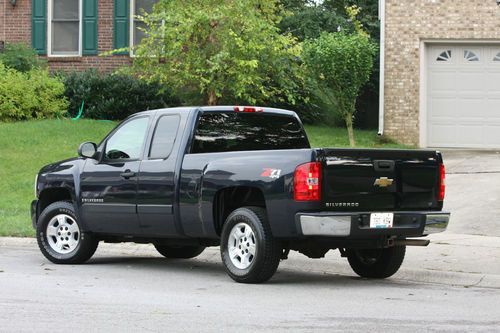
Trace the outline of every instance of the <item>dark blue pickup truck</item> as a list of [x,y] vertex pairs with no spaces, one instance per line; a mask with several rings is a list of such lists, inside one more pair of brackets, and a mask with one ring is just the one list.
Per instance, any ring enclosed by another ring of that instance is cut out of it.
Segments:
[[445,187],[445,173],[441,153],[428,150],[403,150],[311,148],[300,119],[294,112],[269,108],[247,107],[183,107],[142,112],[133,115],[122,122],[99,144],[83,143],[78,150],[79,157],[48,165],[40,170],[35,184],[37,200],[31,202],[32,219],[41,252],[52,262],[63,264],[83,263],[93,256],[100,241],[152,243],[160,254],[168,258],[191,258],[197,256],[208,246],[220,246],[222,260],[229,275],[238,282],[255,283],[266,281],[272,277],[282,259],[286,259],[290,250],[298,251],[311,258],[322,258],[330,249],[338,249],[359,276],[374,278],[384,278],[393,275],[401,266],[407,245],[427,245],[429,240],[414,238],[446,230],[450,214],[442,211]]

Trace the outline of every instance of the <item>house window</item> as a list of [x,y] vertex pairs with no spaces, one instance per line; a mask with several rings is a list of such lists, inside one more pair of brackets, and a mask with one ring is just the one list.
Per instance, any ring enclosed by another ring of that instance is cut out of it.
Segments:
[[436,60],[437,61],[450,61],[451,59],[452,51],[450,50],[446,50],[448,51],[442,51],[444,52],[440,53]]
[[159,0],[132,0],[131,13],[131,34],[130,32],[131,40],[130,42],[131,46],[131,50],[133,50],[133,47],[139,44],[145,36],[144,29],[146,28],[146,24],[138,17],[146,13],[152,13],[153,9],[153,5]]
[[81,55],[81,10],[82,0],[49,0],[49,8],[48,12],[49,16],[48,21],[49,53],[50,56],[77,56]]
[[474,62],[479,61],[479,57],[472,51],[468,50],[464,50],[464,58],[466,61],[470,61]]
[[497,53],[495,57],[494,56],[493,61],[498,62],[500,62],[500,52],[498,53]]

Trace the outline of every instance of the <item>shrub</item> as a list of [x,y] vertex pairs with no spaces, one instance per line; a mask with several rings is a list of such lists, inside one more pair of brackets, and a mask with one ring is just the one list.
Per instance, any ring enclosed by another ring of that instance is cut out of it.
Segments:
[[46,68],[46,61],[38,57],[38,56],[35,50],[22,43],[6,43],[4,50],[0,52],[0,60],[6,67],[14,69],[21,72],[27,72],[33,69]]
[[89,70],[82,72],[75,72],[63,74],[65,89],[65,95],[68,99],[70,103],[69,110],[69,114],[73,117],[77,115],[83,101],[84,105],[83,117],[96,119],[119,120],[123,119],[132,114],[141,111],[178,105],[179,101],[172,95],[168,89],[157,82],[147,82],[129,75],[123,74],[101,74],[94,70]]
[[38,118],[45,118],[60,117],[64,115],[67,109],[68,103],[64,97],[64,85],[59,79],[50,77],[48,71],[44,69],[33,69],[25,73],[6,67],[0,62],[0,121],[5,121],[26,120]]

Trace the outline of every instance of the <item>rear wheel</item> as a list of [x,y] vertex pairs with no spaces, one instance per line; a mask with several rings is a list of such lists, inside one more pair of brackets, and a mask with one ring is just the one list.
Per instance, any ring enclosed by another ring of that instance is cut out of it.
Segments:
[[201,246],[180,246],[158,245],[154,244],[156,250],[162,255],[167,258],[176,259],[187,259],[196,257],[204,251],[205,247]]
[[362,277],[371,278],[376,278],[380,279],[390,277],[398,271],[404,259],[406,247],[404,246],[393,246],[393,247],[378,249],[346,249],[347,258],[351,267],[355,273]]
[[42,254],[51,261],[58,264],[77,264],[82,263],[90,259],[97,249],[98,241],[92,234],[82,232],[80,223],[72,204],[67,202],[55,202],[43,210],[37,222],[37,241]]
[[277,269],[281,258],[282,250],[280,242],[273,237],[267,220],[267,215],[265,210],[259,207],[244,207],[235,210],[228,217],[223,227],[220,247],[222,260],[227,272],[232,279],[238,282],[245,283],[260,283],[268,280],[273,276]]

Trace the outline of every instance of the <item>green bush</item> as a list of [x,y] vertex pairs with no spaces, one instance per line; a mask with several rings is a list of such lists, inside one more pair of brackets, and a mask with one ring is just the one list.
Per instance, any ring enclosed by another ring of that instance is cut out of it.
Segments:
[[38,118],[47,118],[60,117],[64,115],[67,109],[68,103],[64,97],[64,85],[59,79],[50,77],[48,71],[43,69],[34,69],[25,73],[6,67],[0,62],[0,121],[7,121],[26,120]]
[[14,69],[21,72],[27,72],[33,69],[46,68],[46,61],[38,57],[38,56],[35,50],[22,43],[6,43],[5,47],[0,53],[0,60],[6,67]]
[[63,74],[65,89],[65,95],[68,99],[70,103],[69,110],[69,114],[73,117],[77,115],[83,101],[84,105],[83,117],[95,119],[120,120],[134,113],[146,110],[178,105],[179,103],[178,99],[173,96],[169,89],[156,82],[149,83],[145,81],[126,74],[101,74],[94,70],[89,70],[82,72],[75,72]]

